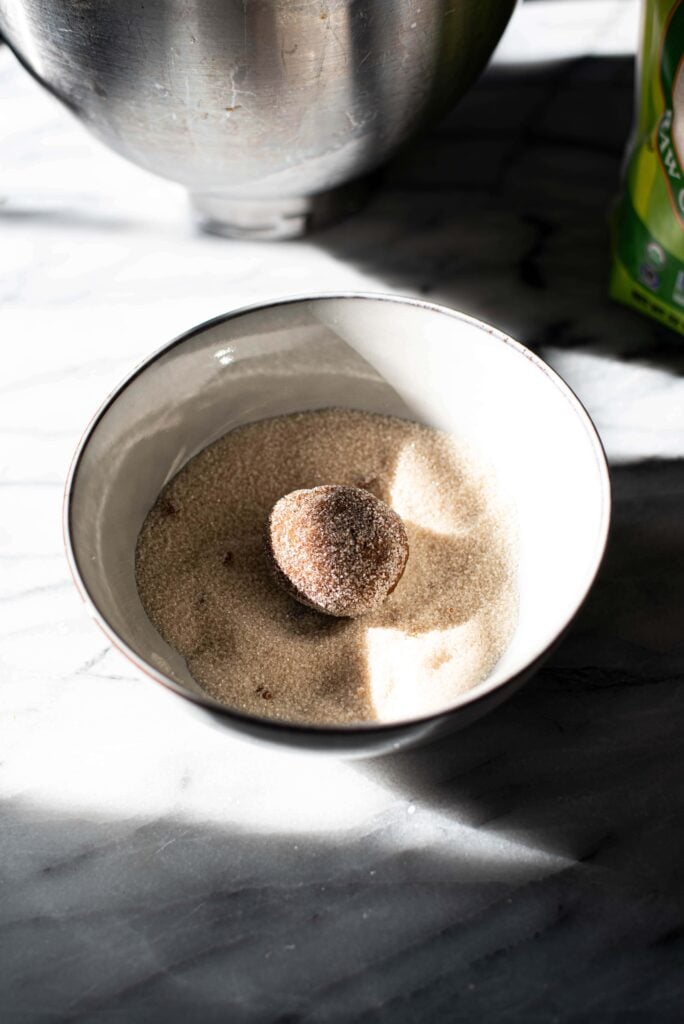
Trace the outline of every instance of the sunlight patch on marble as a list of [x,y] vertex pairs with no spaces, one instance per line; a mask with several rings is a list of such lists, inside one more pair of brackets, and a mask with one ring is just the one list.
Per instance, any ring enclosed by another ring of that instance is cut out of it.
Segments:
[[539,352],[578,394],[595,423],[611,463],[615,465],[628,463],[645,458],[680,458],[684,456],[684,377],[664,369],[634,361],[627,362],[602,355],[546,348]]
[[[320,834],[333,832],[372,837],[387,852],[420,846],[480,877],[537,876],[561,869],[566,858],[528,846],[497,831],[495,826],[477,828],[433,808],[381,781],[381,777],[367,772],[337,758],[292,752],[238,738],[204,722],[194,709],[142,679],[98,677],[87,686],[88,674],[59,682],[31,683],[31,701],[26,703],[26,679],[16,672],[3,689],[6,764],[0,779],[0,798],[22,808],[97,821],[162,819],[265,834]],[[92,671],[101,672],[104,663],[127,665],[119,656],[103,656]]]
[[493,57],[494,63],[507,64],[541,63],[546,61],[567,59],[569,53],[602,56],[615,56],[635,52],[637,42],[640,6],[639,0],[624,0],[616,5],[615,0],[591,0],[591,17],[587,11],[589,0],[536,0],[535,4],[521,4],[515,13]]

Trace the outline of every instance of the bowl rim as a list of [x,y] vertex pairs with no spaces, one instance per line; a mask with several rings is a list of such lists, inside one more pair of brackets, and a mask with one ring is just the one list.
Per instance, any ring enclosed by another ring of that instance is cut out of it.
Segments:
[[[373,737],[436,723],[522,680],[547,657],[575,619],[595,581],[605,553],[611,521],[612,499],[609,467],[603,444],[591,417],[582,402],[562,377],[534,352],[496,327],[461,311],[416,297],[392,293],[365,291],[339,291],[287,296],[250,304],[210,318],[172,338],[137,364],[104,399],[85,428],[72,457],[65,483],[62,510],[63,543],[72,580],[90,615],[112,645],[144,675],[201,708],[219,714],[229,725],[231,719],[248,728],[271,731],[275,741],[278,733],[311,737],[349,738],[363,734]],[[544,375],[570,406],[584,428],[592,448],[600,479],[600,515],[592,568],[569,613],[546,645],[534,653],[521,669],[493,684],[487,677],[442,710],[411,718],[385,722],[361,722],[350,725],[315,725],[255,716],[220,703],[207,695],[188,691],[133,651],[107,620],[92,599],[79,568],[72,538],[71,511],[76,482],[82,458],[99,424],[126,389],[165,354],[213,327],[255,312],[285,306],[338,300],[377,301],[416,307],[465,323],[489,335],[526,359]]]

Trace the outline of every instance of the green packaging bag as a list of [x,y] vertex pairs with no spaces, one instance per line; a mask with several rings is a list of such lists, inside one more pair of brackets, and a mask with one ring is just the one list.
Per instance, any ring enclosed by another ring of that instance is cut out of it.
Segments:
[[613,224],[613,265],[610,287],[612,297],[653,317],[684,334],[684,0],[644,0],[642,35],[638,71],[638,106],[633,134],[628,151],[623,190],[615,209]]

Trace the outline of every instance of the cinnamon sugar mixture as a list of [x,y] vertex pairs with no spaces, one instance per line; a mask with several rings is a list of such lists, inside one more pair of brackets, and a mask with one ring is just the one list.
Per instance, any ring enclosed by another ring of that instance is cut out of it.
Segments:
[[[517,611],[514,540],[511,518],[497,497],[492,481],[453,437],[412,422],[358,411],[332,409],[272,418],[234,430],[193,458],[163,490],[143,524],[136,551],[136,575],[142,603],[161,635],[185,657],[193,678],[211,697],[246,712],[298,723],[345,724],[362,721],[394,721],[439,711],[487,676],[507,646],[515,626]],[[363,487],[391,506],[404,521],[410,553],[402,578],[378,610],[354,619],[329,617],[297,602],[276,583],[264,546],[264,530],[274,503],[288,492],[327,484]]]

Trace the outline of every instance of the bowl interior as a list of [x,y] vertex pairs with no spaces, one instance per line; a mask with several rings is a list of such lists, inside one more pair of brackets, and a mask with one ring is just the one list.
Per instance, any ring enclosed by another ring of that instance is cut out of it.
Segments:
[[456,434],[480,452],[495,472],[501,492],[515,506],[519,539],[519,622],[510,645],[487,680],[463,698],[464,702],[516,675],[548,647],[576,611],[594,576],[604,548],[610,499],[604,457],[588,417],[558,377],[525,350],[478,322],[424,304],[373,297],[349,296],[294,301],[247,311],[206,325],[180,339],[141,368],[108,403],[87,436],[74,468],[68,510],[68,530],[74,564],[91,605],[123,645],[182,691],[200,694],[182,658],[163,641],[143,611],[135,584],[134,555],[139,528],[162,487],[196,453],[235,426],[284,413],[334,406],[355,408],[413,419]]

